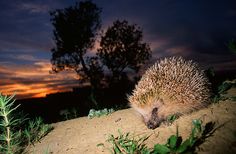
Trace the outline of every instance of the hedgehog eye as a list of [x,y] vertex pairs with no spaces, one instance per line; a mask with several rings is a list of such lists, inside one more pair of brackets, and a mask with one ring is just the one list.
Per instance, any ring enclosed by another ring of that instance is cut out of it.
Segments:
[[157,114],[158,110],[158,108],[154,108],[152,111],[152,115]]

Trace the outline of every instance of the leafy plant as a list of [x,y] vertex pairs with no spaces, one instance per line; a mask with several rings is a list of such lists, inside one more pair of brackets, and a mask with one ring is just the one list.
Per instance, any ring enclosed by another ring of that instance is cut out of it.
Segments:
[[234,81],[226,81],[222,82],[222,83],[219,87],[218,85],[217,91],[213,98],[213,102],[219,102],[220,100],[224,100],[222,101],[229,99],[229,100],[233,100],[234,101],[236,97],[236,96],[225,96],[226,93],[227,95],[227,91],[231,88],[235,86],[236,86],[236,79],[232,80]]
[[103,108],[105,109],[101,110],[90,109],[88,116],[89,120],[90,119],[94,117],[100,117],[101,116],[110,114],[114,112],[115,111],[112,107],[111,109]]
[[0,121],[0,133],[1,131],[0,137],[0,141],[1,145],[0,148],[0,152],[7,153],[12,154],[10,153],[15,153],[18,145],[19,145],[19,141],[18,139],[20,135],[20,133],[19,131],[15,131],[14,128],[17,124],[18,125],[21,120],[11,116],[13,113],[19,106],[13,107],[15,100],[13,99],[14,95],[7,97],[9,96],[3,96],[0,92]]
[[70,113],[68,109],[63,109],[65,110],[61,110],[59,113],[60,115],[64,117],[65,120],[69,120],[69,115]]
[[32,144],[37,141],[38,141],[49,133],[53,128],[51,125],[45,124],[43,123],[43,119],[40,117],[39,117],[34,120],[29,121],[28,123],[28,127],[26,128],[25,128],[24,132],[23,132],[26,138],[27,138],[28,144],[32,143]]
[[167,123],[173,124],[172,123],[179,117],[177,115],[169,115],[167,118]]
[[145,137],[143,137],[136,139],[133,137],[131,138],[129,133],[123,134],[119,131],[119,136],[117,137],[112,136],[114,135],[109,135],[108,142],[112,143],[112,149],[109,149],[111,153],[116,154],[124,154],[122,153],[129,154],[167,154],[174,153],[178,154],[187,153],[192,153],[194,152],[196,147],[197,147],[205,141],[205,139],[213,134],[215,130],[214,127],[215,123],[210,122],[208,123],[204,126],[202,126],[202,121],[198,120],[193,120],[193,127],[191,132],[189,136],[184,142],[181,136],[179,136],[178,128],[177,126],[176,134],[169,137],[166,144],[156,144],[155,143],[154,148],[148,148],[144,142],[151,136]]
[[[0,93],[0,153],[13,154],[22,153],[22,152],[26,146],[33,142],[38,141],[49,132],[53,128],[49,125],[45,125],[42,120],[41,118],[37,118],[35,121],[29,120],[23,115],[16,111],[20,105],[15,106],[17,105],[14,104],[15,100],[13,99],[14,95],[9,96],[5,96]],[[28,123],[25,122],[28,121]]]
[[195,148],[201,144],[208,136],[213,131],[214,123],[211,123],[211,122],[205,125],[205,127],[202,126],[202,122],[199,120],[193,120],[193,127],[189,137],[184,141],[183,141],[181,136],[179,136],[178,131],[178,126],[177,128],[176,135],[173,135],[168,138],[167,143],[163,145],[161,144],[156,144],[154,147],[153,153],[158,154],[178,153],[194,152]]
[[150,152],[150,151],[147,147],[144,142],[149,138],[149,136],[145,137],[142,137],[138,139],[135,139],[133,136],[131,139],[130,134],[131,133],[122,134],[120,130],[118,130],[119,134],[119,136],[115,138],[113,135],[110,135],[107,141],[111,143],[112,143],[113,147],[114,148],[110,149],[110,152],[114,154],[120,154],[125,153],[132,154],[136,153],[149,154]]
[[74,108],[64,109],[59,112],[59,113],[63,118],[63,120],[67,120],[72,119],[79,117],[79,116],[78,112],[79,114],[78,110],[79,112],[78,108],[72,107]]
[[232,52],[236,53],[236,41],[233,39],[229,41],[227,45],[229,50]]

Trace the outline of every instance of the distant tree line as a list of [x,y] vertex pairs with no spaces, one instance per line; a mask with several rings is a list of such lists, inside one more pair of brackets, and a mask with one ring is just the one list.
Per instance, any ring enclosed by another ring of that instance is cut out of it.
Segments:
[[[105,85],[111,86],[127,77],[127,71],[137,73],[142,65],[151,57],[151,51],[149,45],[142,40],[143,36],[141,28],[135,24],[130,24],[125,20],[118,20],[114,21],[112,26],[109,26],[105,33],[100,35],[101,25],[101,16],[102,9],[100,8],[90,0],[85,1],[78,2],[74,5],[63,9],[57,9],[50,12],[51,22],[54,28],[53,30],[55,45],[55,47],[51,50],[52,54],[51,62],[52,66],[52,71],[56,73],[65,70],[74,70],[81,78],[82,76],[81,82],[89,82],[91,86],[91,97],[94,104],[97,104],[96,99],[96,91]],[[97,50],[96,54],[92,55],[93,56],[87,54],[94,46],[96,41],[100,40],[100,46]]]

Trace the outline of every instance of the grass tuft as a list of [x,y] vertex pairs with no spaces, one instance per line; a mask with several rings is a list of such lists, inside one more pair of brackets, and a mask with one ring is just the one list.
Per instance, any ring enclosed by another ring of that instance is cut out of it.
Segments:
[[108,150],[113,154],[173,154],[194,153],[195,149],[201,144],[205,141],[205,139],[212,135],[214,133],[215,129],[214,130],[215,123],[211,122],[207,123],[204,127],[202,124],[202,121],[198,120],[193,120],[193,127],[189,137],[185,140],[184,141],[180,135],[179,137],[178,128],[177,126],[176,134],[175,135],[171,135],[167,140],[166,144],[155,144],[153,148],[148,148],[145,143],[145,141],[151,136],[145,137],[141,137],[137,139],[134,139],[136,138],[130,136],[130,133],[122,134],[119,130],[119,136],[117,137],[112,136],[114,135],[110,135],[107,141],[112,144],[112,148]]
[[40,117],[39,117],[34,120],[29,121],[27,126],[24,130],[23,132],[25,137],[26,137],[28,145],[38,141],[49,133],[53,128],[51,125],[45,124],[43,123],[43,119]]
[[107,141],[111,143],[113,147],[110,151],[113,154],[121,154],[125,153],[133,154],[137,152],[144,154],[149,154],[150,150],[147,147],[144,142],[150,137],[148,136],[141,137],[137,139],[134,139],[136,138],[130,136],[130,133],[122,134],[120,130],[118,130],[119,134],[119,136],[117,137],[112,136],[114,135],[110,135]]

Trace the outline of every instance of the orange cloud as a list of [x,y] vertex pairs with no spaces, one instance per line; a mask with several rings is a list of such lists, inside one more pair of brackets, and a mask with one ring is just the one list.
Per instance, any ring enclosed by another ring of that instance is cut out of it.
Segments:
[[0,92],[7,95],[12,95],[10,94],[16,93],[16,98],[39,97],[43,97],[47,94],[52,93],[66,91],[71,90],[71,88],[76,86],[77,85],[77,81],[79,77],[75,72],[71,71],[67,71],[56,74],[50,74],[49,71],[51,70],[51,66],[50,62],[46,61],[42,61],[38,62],[37,61],[30,65],[15,65],[17,64],[4,65],[0,66],[0,75],[1,79],[0,84]]

